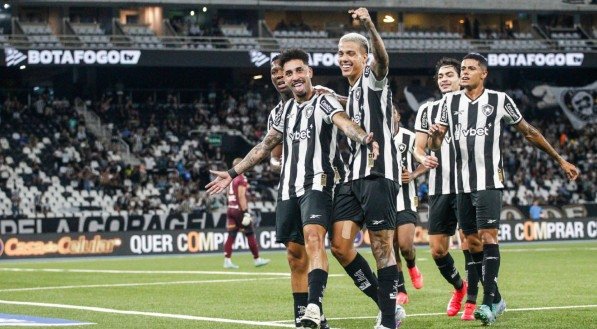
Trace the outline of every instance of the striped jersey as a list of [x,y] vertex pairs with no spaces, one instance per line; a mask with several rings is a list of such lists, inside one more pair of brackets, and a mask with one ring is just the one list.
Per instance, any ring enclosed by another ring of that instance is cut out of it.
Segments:
[[282,110],[284,106],[284,103],[281,99],[276,106],[271,110],[268,116],[267,123],[267,128],[266,133],[272,128],[276,115]]
[[[456,161],[454,145],[451,144],[450,132],[448,131],[439,151],[435,152],[431,150],[431,154],[438,158],[439,167],[429,170],[428,186],[429,184],[429,195],[451,194],[456,192],[456,181],[458,173],[455,169],[456,167]],[[417,113],[415,124],[415,131],[428,134],[429,127],[434,123],[440,108],[440,100],[432,102],[427,102],[420,107]]]
[[380,153],[377,159],[373,161],[371,152],[368,146],[348,140],[350,155],[348,162],[348,170],[345,181],[351,181],[373,175],[384,177],[399,182],[400,173],[396,160],[396,150],[393,140],[392,101],[392,94],[386,77],[379,81],[375,77],[370,66],[366,66],[362,75],[356,83],[350,88],[346,107],[348,116],[366,132],[373,132],[375,141],[379,144]]
[[343,168],[339,168],[340,153],[337,147],[339,134],[338,129],[332,122],[333,115],[344,110],[340,104],[334,97],[326,95],[314,95],[310,100],[299,104],[293,99],[285,102],[283,110],[275,117],[272,128],[283,134],[283,155],[281,165],[279,196],[280,200],[287,200],[293,197],[298,197],[310,190],[332,190],[337,173],[334,167],[343,172]]
[[[401,127],[394,138],[394,143],[398,153],[397,161],[400,168],[405,168],[412,173],[415,169],[414,149],[415,141],[415,133],[411,132],[411,131]],[[411,210],[416,212],[418,203],[416,193],[416,185],[414,179],[410,183],[406,184],[402,183],[398,193],[396,206],[398,212],[405,210]]]
[[466,193],[490,189],[500,189],[504,187],[504,174],[501,147],[502,122],[508,125],[518,124],[523,118],[521,114],[509,96],[502,92],[485,89],[477,99],[472,100],[462,91],[446,94],[442,100],[442,108],[437,119],[440,124],[449,126],[456,153],[457,169],[460,174],[457,184],[458,193]]

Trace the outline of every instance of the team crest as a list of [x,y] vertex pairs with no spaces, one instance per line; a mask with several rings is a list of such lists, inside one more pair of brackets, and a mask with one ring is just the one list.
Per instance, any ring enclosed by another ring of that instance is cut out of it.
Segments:
[[308,120],[310,118],[314,111],[314,106],[312,105],[310,105],[305,108],[305,116]]
[[404,152],[407,148],[407,147],[404,143],[400,143],[402,144],[399,144],[398,149],[400,152],[400,153],[404,153]]
[[361,118],[360,113],[356,113],[352,119],[352,121],[359,125],[360,125],[361,121]]
[[356,101],[359,101],[361,96],[361,87],[357,87],[354,92],[355,92],[355,97]]
[[493,113],[494,109],[494,107],[492,105],[488,104],[484,104],[481,106],[481,110],[484,115],[489,116]]

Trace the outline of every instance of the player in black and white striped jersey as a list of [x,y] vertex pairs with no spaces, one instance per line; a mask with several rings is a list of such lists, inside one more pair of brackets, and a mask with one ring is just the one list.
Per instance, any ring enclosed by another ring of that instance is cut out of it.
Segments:
[[429,130],[431,137],[431,149],[438,149],[444,140],[446,132],[450,131],[456,151],[457,169],[461,174],[457,183],[458,192],[457,203],[461,227],[465,235],[478,234],[483,242],[482,280],[484,288],[483,304],[474,312],[474,316],[486,325],[493,323],[505,309],[505,301],[501,298],[495,302],[500,260],[500,255],[497,235],[498,235],[504,177],[501,144],[502,122],[513,127],[525,137],[531,144],[547,153],[558,163],[569,179],[574,180],[579,176],[579,169],[561,157],[545,139],[542,134],[524,120],[513,101],[505,93],[486,89],[484,83],[488,73],[488,64],[486,59],[478,53],[470,53],[464,57],[461,66],[461,86],[464,90],[445,95],[442,100],[441,109],[436,124],[432,125]]
[[[482,245],[478,239],[471,243],[471,250],[461,230],[459,229],[465,261],[465,265],[467,276],[467,284],[461,277],[449,252],[450,237],[454,235],[458,224],[458,216],[456,204],[456,181],[457,177],[455,148],[449,142],[443,143],[440,150],[426,155],[425,150],[427,146],[429,127],[435,123],[435,119],[440,109],[441,100],[428,102],[419,107],[415,123],[416,138],[415,157],[421,163],[431,168],[429,174],[429,206],[428,229],[430,252],[440,272],[447,282],[454,287],[453,295],[448,304],[447,311],[448,316],[455,316],[461,308],[465,292],[467,297],[461,320],[474,320],[473,314],[477,298],[479,277],[473,259],[473,254],[477,257],[482,254]],[[442,58],[437,63],[435,69],[435,77],[438,87],[443,94],[460,90],[460,61],[452,58]],[[446,134],[446,140],[451,141],[450,135]],[[432,164],[440,164],[438,168],[433,168]]]
[[[275,55],[270,62],[270,74],[272,83],[276,90],[280,96],[280,100],[274,108],[269,113],[267,121],[267,131],[269,131],[272,127],[276,116],[283,108],[284,103],[289,99],[293,97],[290,89],[285,84],[282,67],[280,66],[279,55]],[[279,173],[281,168],[280,168],[282,152],[282,143],[272,150],[270,160],[270,167],[274,172]]]
[[400,256],[404,257],[413,285],[417,290],[423,288],[423,277],[418,268],[415,261],[416,255],[414,243],[415,227],[417,220],[417,211],[418,201],[416,189],[415,179],[427,172],[427,168],[420,164],[415,168],[416,162],[413,155],[415,142],[415,133],[405,128],[400,126],[400,114],[394,106],[393,112],[393,116],[395,131],[394,141],[399,155],[397,159],[399,165],[402,169],[401,181],[402,185],[397,196],[397,225],[394,238],[394,248],[397,264],[399,276],[398,281],[398,294],[396,298],[396,303],[400,305],[404,305],[408,303],[409,299],[407,294]]
[[283,67],[286,85],[292,90],[294,98],[285,103],[283,111],[275,119],[272,128],[261,143],[254,147],[244,159],[228,171],[211,171],[218,177],[207,185],[209,194],[218,193],[225,189],[233,178],[249,169],[267,157],[273,148],[282,141],[284,146],[278,203],[276,210],[276,242],[287,244],[291,242],[304,244],[309,264],[308,283],[308,304],[300,321],[303,327],[319,328],[321,323],[323,292],[327,282],[328,263],[324,245],[324,239],[330,224],[332,212],[332,190],[334,186],[338,128],[351,140],[370,145],[375,159],[379,153],[379,146],[373,139],[373,135],[364,131],[347,116],[345,111],[335,98],[325,95],[316,95],[311,83],[313,72],[308,65],[309,58],[307,53],[298,49],[291,49],[282,53],[279,64]]
[[[373,134],[380,147],[380,157],[376,160],[371,159],[371,150],[356,143],[349,142],[350,154],[346,182],[341,185],[335,195],[334,206],[332,244],[332,253],[353,280],[356,286],[376,302],[381,311],[381,321],[377,324],[378,328],[396,328],[396,287],[398,274],[392,245],[396,218],[396,197],[400,184],[400,169],[396,160],[396,150],[393,140],[392,111],[392,96],[387,79],[389,60],[384,44],[366,8],[349,11],[353,19],[358,19],[368,32],[371,43],[370,49],[368,39],[357,33],[348,33],[339,40],[338,49],[338,61],[343,76],[348,80],[350,87],[346,110],[351,119],[366,131]],[[377,263],[377,280],[366,261],[356,250],[353,243],[355,236],[366,223],[372,243],[372,250]],[[374,56],[371,65],[367,65],[369,48]]]

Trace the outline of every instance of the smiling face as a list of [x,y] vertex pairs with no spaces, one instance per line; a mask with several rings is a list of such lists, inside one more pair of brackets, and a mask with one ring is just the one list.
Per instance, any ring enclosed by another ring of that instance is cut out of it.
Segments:
[[313,91],[311,82],[312,74],[312,69],[300,59],[292,59],[284,64],[283,68],[285,84],[290,88],[295,98],[302,100],[309,99]]
[[487,76],[487,69],[480,65],[478,60],[468,58],[462,61],[461,68],[461,73],[460,86],[466,89],[470,90],[475,89],[483,85],[484,81]]
[[449,92],[458,91],[460,87],[460,79],[457,71],[455,67],[451,65],[448,65],[440,67],[437,73],[437,81],[438,87],[443,95],[444,94]]
[[367,61],[367,53],[363,46],[356,42],[352,41],[343,41],[339,43],[338,56],[338,61],[343,77],[346,77],[352,85],[361,76]]
[[280,63],[279,59],[278,59],[271,62],[271,67],[270,72],[272,84],[274,85],[278,93],[282,94],[290,92],[289,88],[288,87],[285,82],[284,78],[283,69]]

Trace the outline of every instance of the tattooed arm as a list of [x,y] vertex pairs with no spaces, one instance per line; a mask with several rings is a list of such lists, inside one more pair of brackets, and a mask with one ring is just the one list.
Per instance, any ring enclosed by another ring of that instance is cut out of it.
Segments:
[[370,147],[374,160],[378,158],[379,152],[379,145],[373,138],[373,132],[368,133],[364,131],[361,127],[351,120],[345,112],[339,112],[332,116],[332,121],[339,129],[343,131],[346,136],[353,141],[360,144]]
[[538,130],[523,119],[518,123],[513,126],[529,141],[529,142],[549,155],[557,162],[570,180],[574,180],[578,177],[580,173],[579,169],[572,164],[563,159]]
[[210,194],[217,194],[224,190],[230,183],[234,177],[232,177],[243,173],[256,165],[269,156],[272,149],[282,141],[282,134],[278,131],[274,129],[270,129],[263,141],[258,144],[245,156],[241,162],[228,171],[209,171],[213,174],[217,176],[213,181],[206,185],[207,191]]
[[385,47],[384,43],[373,22],[367,9],[365,8],[359,8],[354,10],[349,11],[353,18],[360,20],[369,33],[371,45],[371,50],[374,60],[371,66],[376,79],[381,80],[387,75],[389,66],[389,57]]

